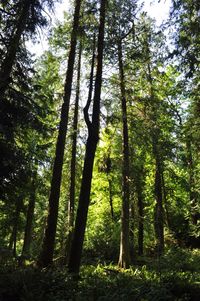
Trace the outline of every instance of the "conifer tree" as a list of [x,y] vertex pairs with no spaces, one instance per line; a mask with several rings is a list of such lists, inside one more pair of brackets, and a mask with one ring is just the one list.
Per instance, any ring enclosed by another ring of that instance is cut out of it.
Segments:
[[97,145],[99,138],[99,127],[100,107],[100,103],[102,80],[103,57],[104,41],[104,34],[105,20],[106,8],[107,0],[101,0],[100,15],[99,31],[98,35],[97,52],[97,66],[95,83],[93,104],[92,121],[89,120],[88,111],[89,107],[87,107],[85,113],[88,130],[88,136],[86,144],[86,149],[84,163],[81,186],[78,206],[76,219],[74,232],[70,254],[69,259],[69,265],[68,265],[70,273],[79,273],[84,237],[87,220],[87,216],[90,200],[90,196],[92,177],[94,159]]
[[76,48],[79,25],[80,12],[81,2],[80,0],[76,0],[75,7],[73,25],[71,36],[70,49],[68,59],[68,64],[64,88],[63,105],[62,103],[60,122],[55,155],[51,185],[49,200],[49,205],[47,223],[41,252],[38,263],[40,266],[45,267],[51,264],[53,259],[54,246],[55,240],[58,212],[62,172],[64,152],[66,137],[68,122],[68,117],[72,85],[75,57]]

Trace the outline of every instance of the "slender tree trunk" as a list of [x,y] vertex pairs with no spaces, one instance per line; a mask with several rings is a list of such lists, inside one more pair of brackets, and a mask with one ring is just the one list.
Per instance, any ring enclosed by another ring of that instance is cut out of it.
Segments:
[[155,177],[155,191],[156,203],[154,215],[154,224],[155,232],[157,243],[157,249],[158,255],[162,255],[164,248],[164,235],[163,216],[163,206],[162,201],[163,203],[162,188],[162,182],[161,173],[162,175],[160,159],[157,147],[157,141],[153,141],[153,146],[155,161],[156,166]]
[[13,256],[16,257],[16,251],[17,241],[17,237],[19,221],[20,213],[22,208],[22,204],[23,200],[21,199],[19,199],[16,204],[16,208],[15,210],[13,223],[13,227],[11,235],[10,243],[9,248],[13,250]]
[[58,137],[57,139],[55,159],[54,161],[53,170],[49,200],[49,206],[48,213],[47,224],[44,237],[42,249],[38,262],[39,266],[45,267],[51,264],[53,259],[54,247],[56,231],[58,214],[59,201],[63,162],[64,152],[66,137],[68,121],[68,117],[70,100],[71,94],[74,66],[76,47],[77,41],[77,37],[79,25],[79,18],[80,12],[81,0],[76,0],[75,5],[75,11],[74,16],[73,27],[71,37],[70,50],[68,60],[68,65],[64,90],[64,101],[62,106]]
[[130,257],[129,234],[129,176],[130,178],[129,171],[129,144],[128,131],[127,112],[127,108],[125,92],[124,69],[123,65],[122,44],[121,39],[118,44],[118,56],[119,72],[120,82],[121,98],[123,129],[123,159],[122,182],[122,202],[121,225],[120,251],[119,259],[118,263],[119,267],[127,269],[130,264]]
[[35,184],[36,179],[35,176],[32,180],[32,184],[29,202],[27,212],[26,223],[24,239],[23,247],[22,252],[22,257],[25,257],[30,255],[30,248],[32,237],[32,229],[34,214],[35,205],[36,195],[36,182]]
[[108,184],[109,196],[110,211],[113,222],[114,220],[114,216],[113,201],[112,184],[112,176],[110,174],[112,166],[112,164],[110,156],[110,149],[109,147],[108,155],[106,159],[106,172]]
[[192,152],[191,141],[188,139],[186,144],[187,150],[188,171],[189,177],[189,192],[191,211],[191,220],[193,224],[193,225],[197,225],[198,219],[198,215],[196,207],[197,205],[197,199],[195,189],[195,183],[194,168]]
[[88,137],[86,145],[86,150],[83,170],[81,186],[80,194],[75,226],[73,239],[70,253],[69,262],[68,268],[71,273],[79,273],[85,230],[86,226],[88,209],[90,200],[91,183],[92,179],[93,165],[95,156],[96,148],[99,138],[99,128],[100,106],[100,102],[102,79],[102,65],[103,59],[104,37],[105,17],[105,13],[107,0],[101,0],[100,16],[100,20],[98,40],[97,72],[96,75],[94,95],[92,122],[89,121],[88,112],[87,110],[84,112],[86,117],[86,122],[88,126]]
[[20,12],[19,13],[19,17],[16,24],[16,27],[12,35],[11,41],[10,41],[7,52],[1,66],[0,71],[0,94],[3,99],[3,97],[5,92],[10,82],[10,78],[12,70],[15,60],[18,48],[19,48],[20,39],[26,27],[27,20],[29,15],[30,6],[32,1],[30,0],[25,0],[27,1],[22,1],[22,7]]
[[163,171],[162,172],[161,178],[162,180],[162,186],[163,196],[164,206],[166,221],[167,226],[170,230],[171,225],[170,224],[170,219],[169,212],[168,208],[167,195],[165,184],[165,181]]
[[[156,167],[155,176],[155,183],[154,187],[155,187],[154,191],[156,200],[156,203],[154,211],[154,226],[157,246],[157,252],[159,256],[163,253],[164,249],[164,234],[163,213],[163,206],[162,181],[162,177],[161,158],[159,152],[159,143],[158,145],[159,137],[159,129],[154,129],[154,132],[152,136],[152,141],[153,153],[155,160],[155,169]],[[148,78],[150,85],[150,89],[151,101],[155,101],[154,94],[153,80],[151,72],[151,67],[149,62],[147,66],[148,68]],[[156,121],[157,117],[156,118],[157,113],[156,106],[155,108],[156,103],[153,103],[152,118],[153,121],[156,125],[157,119]],[[147,45],[147,49],[149,55],[150,54],[149,45]]]
[[109,188],[109,198],[110,210],[112,219],[114,222],[114,215],[113,202],[112,187],[112,181],[108,173],[107,172],[107,177]]
[[65,251],[65,263],[67,263],[69,251],[71,247],[71,243],[74,224],[74,216],[75,194],[75,189],[76,167],[76,163],[77,141],[78,119],[79,100],[80,96],[80,84],[81,68],[81,64],[82,46],[80,42],[79,56],[78,60],[77,81],[76,92],[75,105],[73,121],[72,146],[72,151],[70,169],[70,189],[68,207],[68,234],[66,246]]
[[130,218],[129,216],[130,220],[129,222],[130,224],[130,229],[129,233],[130,241],[130,254],[131,262],[134,263],[135,261],[136,256],[135,249],[135,245],[134,241],[135,237],[134,235],[135,223],[134,224],[135,216],[135,211],[134,200],[131,196],[130,199]]
[[139,256],[143,255],[143,250],[144,232],[144,206],[142,190],[141,183],[140,179],[138,184],[137,182],[137,188],[138,206],[139,221],[138,226],[138,254]]

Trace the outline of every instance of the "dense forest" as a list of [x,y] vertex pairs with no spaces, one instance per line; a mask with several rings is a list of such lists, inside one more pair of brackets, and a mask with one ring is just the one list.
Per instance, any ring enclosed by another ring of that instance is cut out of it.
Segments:
[[[144,11],[144,3],[136,0],[73,0],[64,15],[64,20],[52,25],[51,20],[59,0],[0,0],[0,301],[119,300],[123,301],[146,300],[200,300],[200,105],[200,2],[196,0],[172,0],[169,17],[160,25]],[[39,56],[33,55],[35,45],[39,42],[43,31],[47,36],[49,48]]]

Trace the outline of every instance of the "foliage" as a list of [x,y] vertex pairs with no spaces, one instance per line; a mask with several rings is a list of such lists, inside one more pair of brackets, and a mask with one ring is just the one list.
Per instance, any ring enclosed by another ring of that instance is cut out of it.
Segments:
[[10,271],[10,269],[1,267],[0,296],[2,301],[11,300],[37,300],[83,300],[179,300],[198,300],[200,289],[199,281],[200,255],[198,250],[190,251],[177,248],[175,249],[169,249],[167,253],[159,260],[155,263],[151,258],[145,258],[146,265],[136,265],[127,270],[121,270],[113,265],[104,265],[100,264],[96,266],[84,265],[81,270],[79,279],[74,279],[72,275],[69,275],[66,268],[51,267],[50,269],[38,270],[32,267],[28,267]]

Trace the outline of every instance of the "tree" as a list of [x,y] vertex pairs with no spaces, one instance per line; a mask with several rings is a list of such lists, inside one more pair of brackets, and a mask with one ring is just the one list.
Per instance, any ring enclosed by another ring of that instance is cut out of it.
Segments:
[[128,132],[127,109],[127,105],[125,87],[124,70],[123,63],[122,58],[123,60],[122,51],[122,43],[121,38],[118,42],[118,55],[119,73],[120,81],[121,99],[122,113],[123,135],[123,159],[122,182],[122,214],[121,221],[122,225],[121,231],[120,252],[118,265],[122,268],[129,268],[130,262],[130,257],[129,236],[129,195],[130,197],[129,190],[129,183],[130,179],[129,166],[129,137]]
[[28,206],[27,210],[26,223],[25,229],[23,246],[22,251],[22,257],[26,257],[30,255],[30,248],[32,240],[32,231],[33,223],[34,213],[36,198],[36,190],[37,176],[37,172],[33,173],[31,184],[31,189]]
[[26,1],[18,0],[16,1],[3,1],[0,5],[0,19],[1,23],[0,44],[0,118],[0,162],[1,166],[0,179],[0,199],[7,205],[12,207],[12,202],[16,202],[18,192],[26,189],[29,179],[31,171],[31,164],[29,160],[32,156],[28,143],[31,130],[33,136],[37,133],[42,136],[47,129],[43,122],[45,113],[43,103],[33,97],[37,94],[35,84],[35,72],[33,69],[33,62],[24,42],[31,38],[36,37],[36,28],[43,27],[47,24],[47,18],[42,14],[44,5],[48,4],[51,8],[53,4],[52,0],[44,1]]
[[[173,58],[174,54],[179,61],[178,66],[183,73],[182,86],[184,84],[183,97],[186,98],[189,104],[189,112],[187,120],[184,126],[185,128],[183,133],[186,146],[185,149],[188,165],[188,181],[191,209],[191,221],[193,225],[198,224],[199,218],[199,211],[198,204],[199,200],[198,185],[198,172],[199,174],[198,159],[196,162],[196,154],[198,157],[199,141],[199,120],[200,116],[199,89],[199,53],[200,49],[199,45],[199,28],[200,30],[199,12],[200,6],[198,1],[192,0],[183,1],[181,0],[172,1],[171,17],[175,24],[176,30],[173,35],[174,47],[175,48],[171,55]],[[197,228],[194,232],[198,232]]]
[[80,41],[79,50],[78,62],[77,73],[76,94],[75,100],[75,104],[73,120],[72,133],[72,149],[71,153],[70,174],[70,186],[69,191],[68,212],[68,234],[66,246],[66,250],[65,254],[66,260],[65,260],[67,263],[67,258],[69,254],[69,251],[71,247],[71,243],[72,239],[74,224],[75,199],[75,190],[76,168],[76,162],[77,142],[78,120],[79,101],[80,95],[80,89],[81,67],[82,45]]
[[94,160],[96,149],[97,144],[99,139],[99,127],[100,105],[102,78],[104,39],[105,16],[106,10],[106,0],[102,0],[100,10],[100,19],[98,39],[97,50],[97,67],[95,83],[94,95],[93,106],[92,121],[89,120],[88,111],[89,108],[86,108],[85,114],[86,118],[85,120],[87,124],[88,130],[88,137],[86,145],[86,149],[84,163],[81,186],[78,206],[76,219],[73,239],[70,253],[69,260],[68,268],[71,273],[79,273],[84,236],[87,219],[88,208],[89,206],[91,186],[93,167]]
[[121,229],[120,252],[118,265],[123,268],[128,268],[130,264],[130,257],[129,234],[129,202],[130,196],[129,185],[130,179],[129,160],[129,136],[128,129],[127,106],[127,99],[125,82],[124,67],[124,61],[123,46],[124,42],[128,35],[133,34],[134,30],[134,20],[135,8],[136,6],[135,1],[126,2],[126,4],[122,1],[115,1],[111,4],[113,5],[112,17],[114,17],[111,21],[113,26],[110,30],[117,53],[117,58],[119,74],[120,98],[121,102],[122,120],[122,141],[123,139],[122,146],[123,159],[122,174],[122,202],[121,225]]
[[43,244],[42,250],[39,259],[38,264],[43,267],[45,267],[51,264],[53,259],[54,245],[55,240],[59,201],[62,172],[63,161],[65,144],[66,136],[68,121],[68,117],[70,101],[72,84],[76,48],[78,31],[79,27],[79,17],[80,13],[81,1],[76,0],[75,7],[73,25],[71,36],[70,50],[68,60],[68,64],[64,89],[63,105],[62,105],[60,121],[58,136],[56,146],[56,150],[53,168],[53,173],[51,183],[51,187],[49,199],[49,208],[47,222]]

